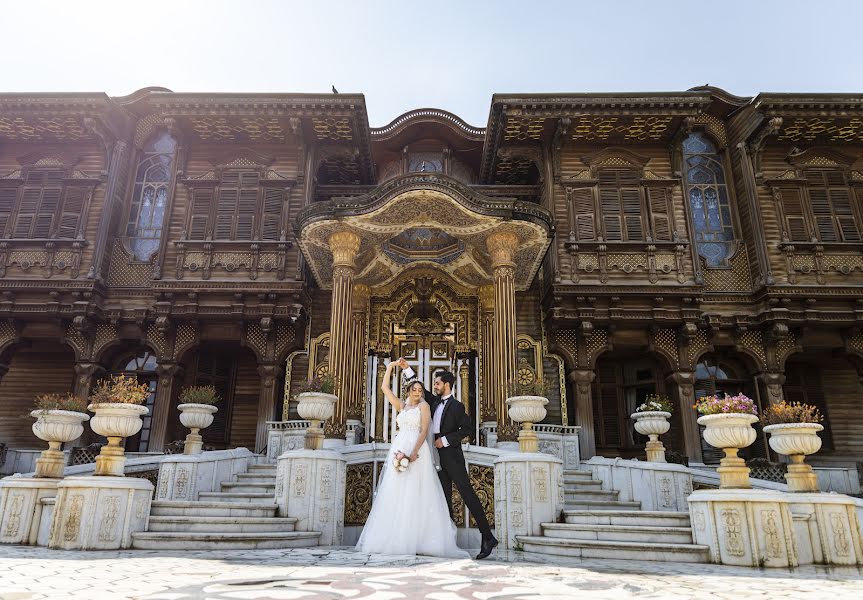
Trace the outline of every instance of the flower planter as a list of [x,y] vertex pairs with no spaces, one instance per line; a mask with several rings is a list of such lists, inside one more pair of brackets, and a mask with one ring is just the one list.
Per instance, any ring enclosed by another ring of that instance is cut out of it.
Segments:
[[95,476],[124,476],[123,470],[125,462],[124,449],[120,444],[121,440],[134,435],[139,432],[143,425],[142,416],[149,412],[148,408],[139,404],[117,403],[89,404],[88,409],[95,414],[90,421],[91,427],[94,432],[107,438],[108,444],[103,446],[96,460]]
[[662,411],[644,411],[631,414],[631,418],[635,421],[634,426],[637,432],[643,435],[647,435],[650,439],[646,444],[646,448],[647,460],[651,462],[666,462],[664,445],[658,438],[669,431],[670,427],[668,420],[671,416],[671,413]]
[[720,466],[717,470],[720,476],[720,488],[751,488],[749,474],[750,470],[743,459],[737,456],[739,449],[750,445],[755,441],[757,434],[751,425],[759,420],[755,415],[743,413],[719,413],[699,417],[697,423],[706,427],[703,434],[705,439],[710,445],[724,450],[725,456],[720,462]]
[[522,425],[518,438],[520,452],[538,452],[538,443],[536,433],[533,429],[533,424],[542,421],[547,413],[545,406],[548,404],[548,399],[541,396],[529,396],[525,395],[510,397],[506,399],[510,419]]
[[823,431],[823,426],[817,423],[785,423],[765,426],[764,431],[770,434],[769,444],[772,449],[779,454],[790,457],[791,463],[785,476],[790,492],[818,492],[819,488],[816,474],[812,471],[812,467],[804,462],[805,456],[816,453],[822,447],[822,441],[817,432]]
[[91,418],[87,414],[74,411],[58,410],[34,410],[29,415],[37,419],[32,426],[32,432],[40,439],[49,443],[49,448],[43,451],[36,463],[35,478],[62,478],[65,460],[63,452],[59,449],[62,443],[71,441],[80,437],[84,431],[83,422]]
[[297,395],[297,412],[301,418],[311,421],[306,437],[306,449],[322,449],[324,436],[322,422],[332,418],[334,411],[334,407],[338,399],[336,395],[319,392],[305,392]]
[[184,445],[184,454],[201,454],[203,442],[199,431],[211,425],[218,408],[212,404],[184,403],[177,406],[180,413],[179,419],[183,425],[191,430],[186,437]]

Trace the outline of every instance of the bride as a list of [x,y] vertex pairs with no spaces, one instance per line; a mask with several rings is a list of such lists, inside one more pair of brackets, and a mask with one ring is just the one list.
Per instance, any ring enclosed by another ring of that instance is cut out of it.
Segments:
[[[369,553],[423,555],[456,558],[468,558],[469,554],[456,546],[456,528],[450,517],[443,491],[433,463],[431,447],[425,442],[431,421],[430,408],[425,399],[425,388],[419,380],[408,382],[406,399],[403,403],[390,389],[390,380],[395,361],[388,364],[381,386],[385,396],[398,412],[397,418],[398,432],[392,443],[372,507],[356,548],[360,551]],[[401,472],[392,465],[398,451],[410,460],[408,468]]]

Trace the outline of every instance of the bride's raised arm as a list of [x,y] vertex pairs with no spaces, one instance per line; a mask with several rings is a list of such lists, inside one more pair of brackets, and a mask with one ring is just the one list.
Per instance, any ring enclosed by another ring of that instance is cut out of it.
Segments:
[[400,412],[402,409],[402,403],[399,397],[394,394],[391,389],[391,383],[390,383],[392,371],[397,364],[394,360],[387,365],[387,368],[382,380],[381,389],[388,402],[394,406],[396,410]]

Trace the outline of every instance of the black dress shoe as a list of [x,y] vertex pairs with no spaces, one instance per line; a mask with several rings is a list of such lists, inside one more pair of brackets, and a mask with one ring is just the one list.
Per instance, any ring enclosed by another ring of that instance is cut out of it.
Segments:
[[477,561],[483,559],[489,556],[494,548],[498,545],[498,541],[495,537],[491,537],[483,540],[481,544],[481,548],[479,553],[476,557]]

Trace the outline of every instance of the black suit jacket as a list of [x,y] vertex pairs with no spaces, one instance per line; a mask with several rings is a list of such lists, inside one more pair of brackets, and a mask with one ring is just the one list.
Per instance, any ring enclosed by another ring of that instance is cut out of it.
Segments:
[[[453,396],[446,404],[444,408],[440,423],[440,435],[434,436],[437,438],[443,437],[447,439],[449,446],[438,450],[447,450],[451,448],[457,448],[461,451],[461,443],[463,439],[473,434],[473,424],[469,415],[467,415],[464,405]],[[434,399],[434,403],[430,403],[431,414],[433,418],[441,399],[431,394]]]

